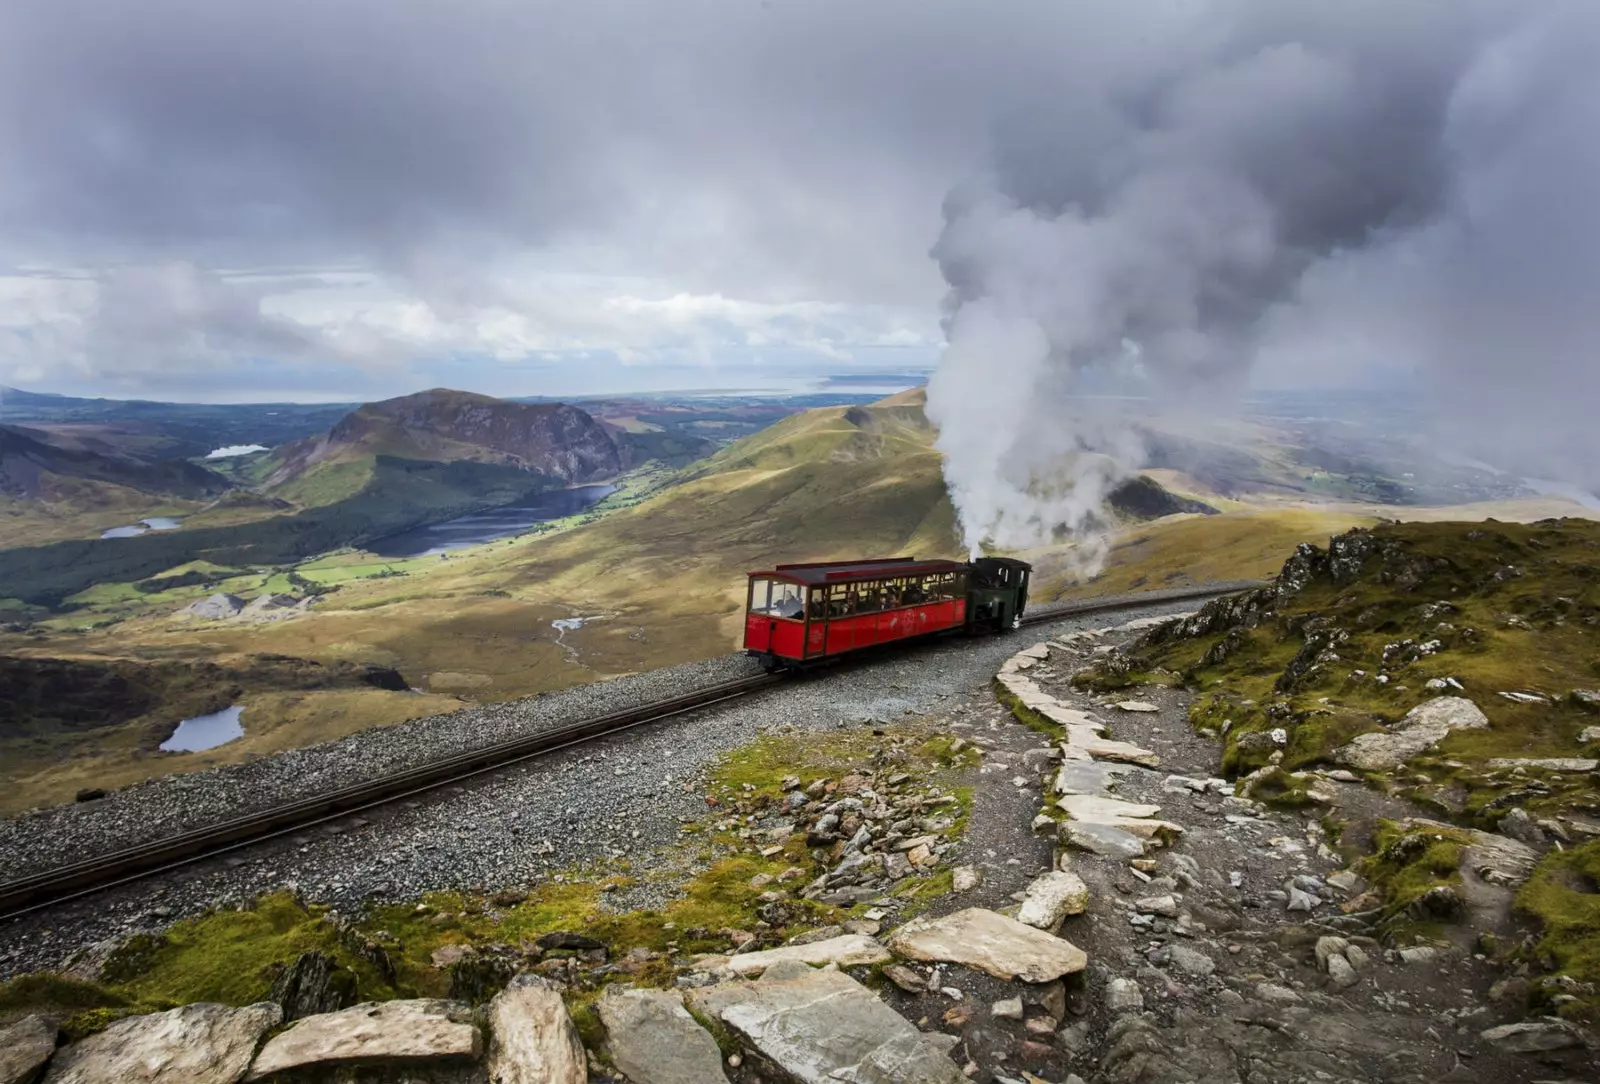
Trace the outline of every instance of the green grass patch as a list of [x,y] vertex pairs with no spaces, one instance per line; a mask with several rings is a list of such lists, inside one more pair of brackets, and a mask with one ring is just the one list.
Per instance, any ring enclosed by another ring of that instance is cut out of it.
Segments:
[[1600,1023],[1600,976],[1600,841],[1591,841],[1566,851],[1554,851],[1544,857],[1517,896],[1517,908],[1539,920],[1543,931],[1537,950],[1556,971],[1588,986],[1591,992],[1558,1008],[1560,1015]]

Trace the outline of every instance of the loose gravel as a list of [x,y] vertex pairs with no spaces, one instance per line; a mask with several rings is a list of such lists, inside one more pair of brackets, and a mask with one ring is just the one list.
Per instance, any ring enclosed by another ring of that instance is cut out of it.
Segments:
[[[295,886],[307,899],[350,911],[372,901],[413,898],[428,891],[536,884],[560,870],[590,862],[672,853],[686,822],[705,816],[705,774],[726,753],[769,731],[786,728],[818,734],[938,710],[942,701],[987,685],[1003,660],[1022,644],[1063,632],[1193,609],[1193,602],[1171,601],[1109,615],[1069,617],[1008,636],[945,641],[887,655],[510,768],[389,806],[18,918],[0,925],[0,977],[60,965],[81,947],[285,887]],[[370,779],[440,757],[637,704],[658,700],[756,672],[754,662],[741,656],[725,657],[364,732],[334,743],[286,752],[256,762],[141,783],[96,802],[36,812],[0,825],[0,865],[6,879],[362,779]]]

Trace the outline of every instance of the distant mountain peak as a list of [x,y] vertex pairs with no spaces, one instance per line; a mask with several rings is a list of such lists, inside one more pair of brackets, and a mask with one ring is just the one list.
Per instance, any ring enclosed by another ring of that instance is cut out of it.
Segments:
[[617,475],[626,467],[625,454],[605,427],[585,411],[565,403],[521,403],[453,389],[438,388],[363,405],[340,419],[326,434],[287,445],[277,453],[283,462],[268,483],[279,485],[322,463],[379,455],[423,461],[468,461],[516,467],[570,484],[593,481]]

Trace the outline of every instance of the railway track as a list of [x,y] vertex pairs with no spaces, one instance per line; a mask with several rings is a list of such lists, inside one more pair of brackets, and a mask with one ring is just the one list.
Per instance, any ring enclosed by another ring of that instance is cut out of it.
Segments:
[[[86,859],[0,885],[0,921],[228,853],[558,751],[753,694],[786,680],[784,674],[760,674],[714,685],[678,697],[632,707],[442,759],[377,780],[360,783],[230,819],[202,828]],[[1034,625],[1081,615],[1141,608],[1168,602],[1214,598],[1256,585],[1245,583],[1149,592],[1087,600],[1024,614],[1022,626]]]

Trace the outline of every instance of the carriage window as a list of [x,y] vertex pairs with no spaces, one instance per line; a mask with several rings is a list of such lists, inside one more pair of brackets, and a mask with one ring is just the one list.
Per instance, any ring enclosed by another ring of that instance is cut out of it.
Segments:
[[805,614],[805,590],[803,586],[785,581],[758,580],[752,581],[751,612],[767,614],[771,616],[800,619]]

